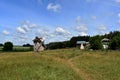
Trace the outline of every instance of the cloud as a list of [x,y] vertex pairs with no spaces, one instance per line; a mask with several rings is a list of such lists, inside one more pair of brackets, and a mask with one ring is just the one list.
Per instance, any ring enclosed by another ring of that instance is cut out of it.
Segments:
[[115,0],[116,3],[120,3],[120,0]]
[[80,16],[77,16],[75,20],[77,24],[76,28],[75,29],[78,33],[80,36],[86,36],[87,34],[88,28],[85,23],[81,18]]
[[80,32],[79,35],[82,36],[86,36],[89,35],[85,32]]
[[30,30],[29,26],[25,24],[23,25],[22,26],[22,27],[26,32]]
[[5,35],[9,35],[11,33],[9,31],[5,30],[4,30],[1,32]]
[[116,29],[118,30],[116,31],[120,31],[120,27]]
[[50,10],[54,12],[59,12],[61,8],[61,6],[62,5],[58,4],[49,3],[47,7],[47,10]]
[[96,20],[98,18],[95,16],[91,16],[91,19]]
[[38,29],[36,35],[39,35],[37,36],[41,37],[45,39],[49,39],[54,37],[55,35],[54,34],[49,31],[51,30],[45,29]]
[[55,30],[51,31],[47,29],[38,29],[36,33],[37,36],[42,37],[45,41],[45,42],[49,43],[48,42],[60,41],[69,40],[67,39],[71,37],[71,36],[70,32],[66,30],[61,27],[57,27]]
[[87,26],[83,25],[80,25],[76,27],[76,30],[80,32],[84,32],[88,31],[88,30]]
[[120,18],[120,13],[118,13],[118,17]]
[[17,27],[17,31],[20,33],[25,34],[27,32],[21,27]]
[[28,28],[35,28],[39,26],[36,24],[32,24],[28,26],[30,27]]
[[79,16],[77,16],[75,20],[77,22],[75,23],[80,23],[81,21],[81,17]]
[[60,27],[57,27],[55,31],[55,32],[57,35],[68,36],[70,35],[70,32]]
[[45,29],[38,29],[37,31],[37,35],[41,37],[46,37],[44,38],[52,37],[51,32],[50,34],[49,30]]
[[77,30],[79,35],[82,36],[86,36],[87,34],[88,29],[87,26],[83,25],[80,25],[76,27],[76,31]]
[[33,29],[33,28],[37,28],[39,26],[36,24],[31,23],[27,20],[25,21],[24,21],[20,24],[19,25],[21,26],[17,27],[17,32],[24,34]]
[[104,25],[102,25],[97,28],[101,31],[107,30],[107,27]]
[[99,33],[101,34],[105,34],[107,29],[107,26],[103,25],[100,25],[98,28]]
[[118,24],[120,24],[120,18],[118,21]]

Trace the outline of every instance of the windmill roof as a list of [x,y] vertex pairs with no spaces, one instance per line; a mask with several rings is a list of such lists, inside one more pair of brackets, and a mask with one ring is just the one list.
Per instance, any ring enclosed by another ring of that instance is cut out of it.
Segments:
[[41,42],[41,39],[43,38],[36,37],[33,41],[34,43],[39,42]]

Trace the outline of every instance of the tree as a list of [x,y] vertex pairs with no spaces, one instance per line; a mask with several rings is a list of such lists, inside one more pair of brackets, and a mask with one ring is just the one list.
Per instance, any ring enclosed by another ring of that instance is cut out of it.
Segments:
[[109,44],[110,48],[110,49],[115,50],[120,49],[120,36],[115,36],[110,42],[110,46]]
[[94,36],[90,38],[90,48],[96,50],[102,49],[102,47],[101,36],[97,35],[98,36]]
[[72,37],[70,40],[70,47],[76,47],[76,42],[79,41],[89,41],[90,37],[91,36],[79,36],[75,37]]
[[32,47],[32,44],[31,46],[28,42],[28,44],[24,44],[23,47]]
[[2,42],[1,44],[0,42],[0,46],[3,46]]
[[3,47],[3,51],[12,51],[13,49],[13,43],[11,42],[5,42]]

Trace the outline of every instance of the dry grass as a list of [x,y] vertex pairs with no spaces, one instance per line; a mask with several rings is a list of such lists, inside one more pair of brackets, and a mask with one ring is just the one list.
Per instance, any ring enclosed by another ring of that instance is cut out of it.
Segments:
[[1,53],[0,56],[0,80],[120,80],[120,52],[118,51],[107,51],[109,52],[101,51],[84,51],[76,49],[60,49],[56,50],[47,50],[39,53],[27,52],[9,52]]

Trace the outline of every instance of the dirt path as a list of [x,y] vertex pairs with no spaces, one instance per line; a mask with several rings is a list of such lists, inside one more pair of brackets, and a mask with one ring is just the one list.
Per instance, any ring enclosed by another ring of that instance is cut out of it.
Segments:
[[[69,59],[63,59],[59,57],[57,57],[49,56],[49,57],[44,55],[44,57],[46,57],[50,58],[50,57],[54,60],[61,63],[66,64],[69,66],[70,66],[71,69],[76,72],[76,74],[82,78],[84,80],[92,80],[88,74],[82,69],[81,69],[77,66],[75,64],[72,60],[73,60],[73,58]],[[75,58],[75,57],[74,56],[74,58]]]
[[57,57],[56,58],[52,56],[50,57],[56,61],[61,62],[70,66],[71,69],[76,72],[76,74],[82,78],[84,80],[93,80],[89,78],[91,77],[84,71],[83,70],[83,69],[78,68],[74,63],[73,61],[72,63],[72,58],[67,60],[65,59],[64,59]]
[[70,59],[67,61],[71,68],[84,80],[93,80],[91,79],[90,79],[89,75],[84,71],[76,66],[72,61],[72,59]]

